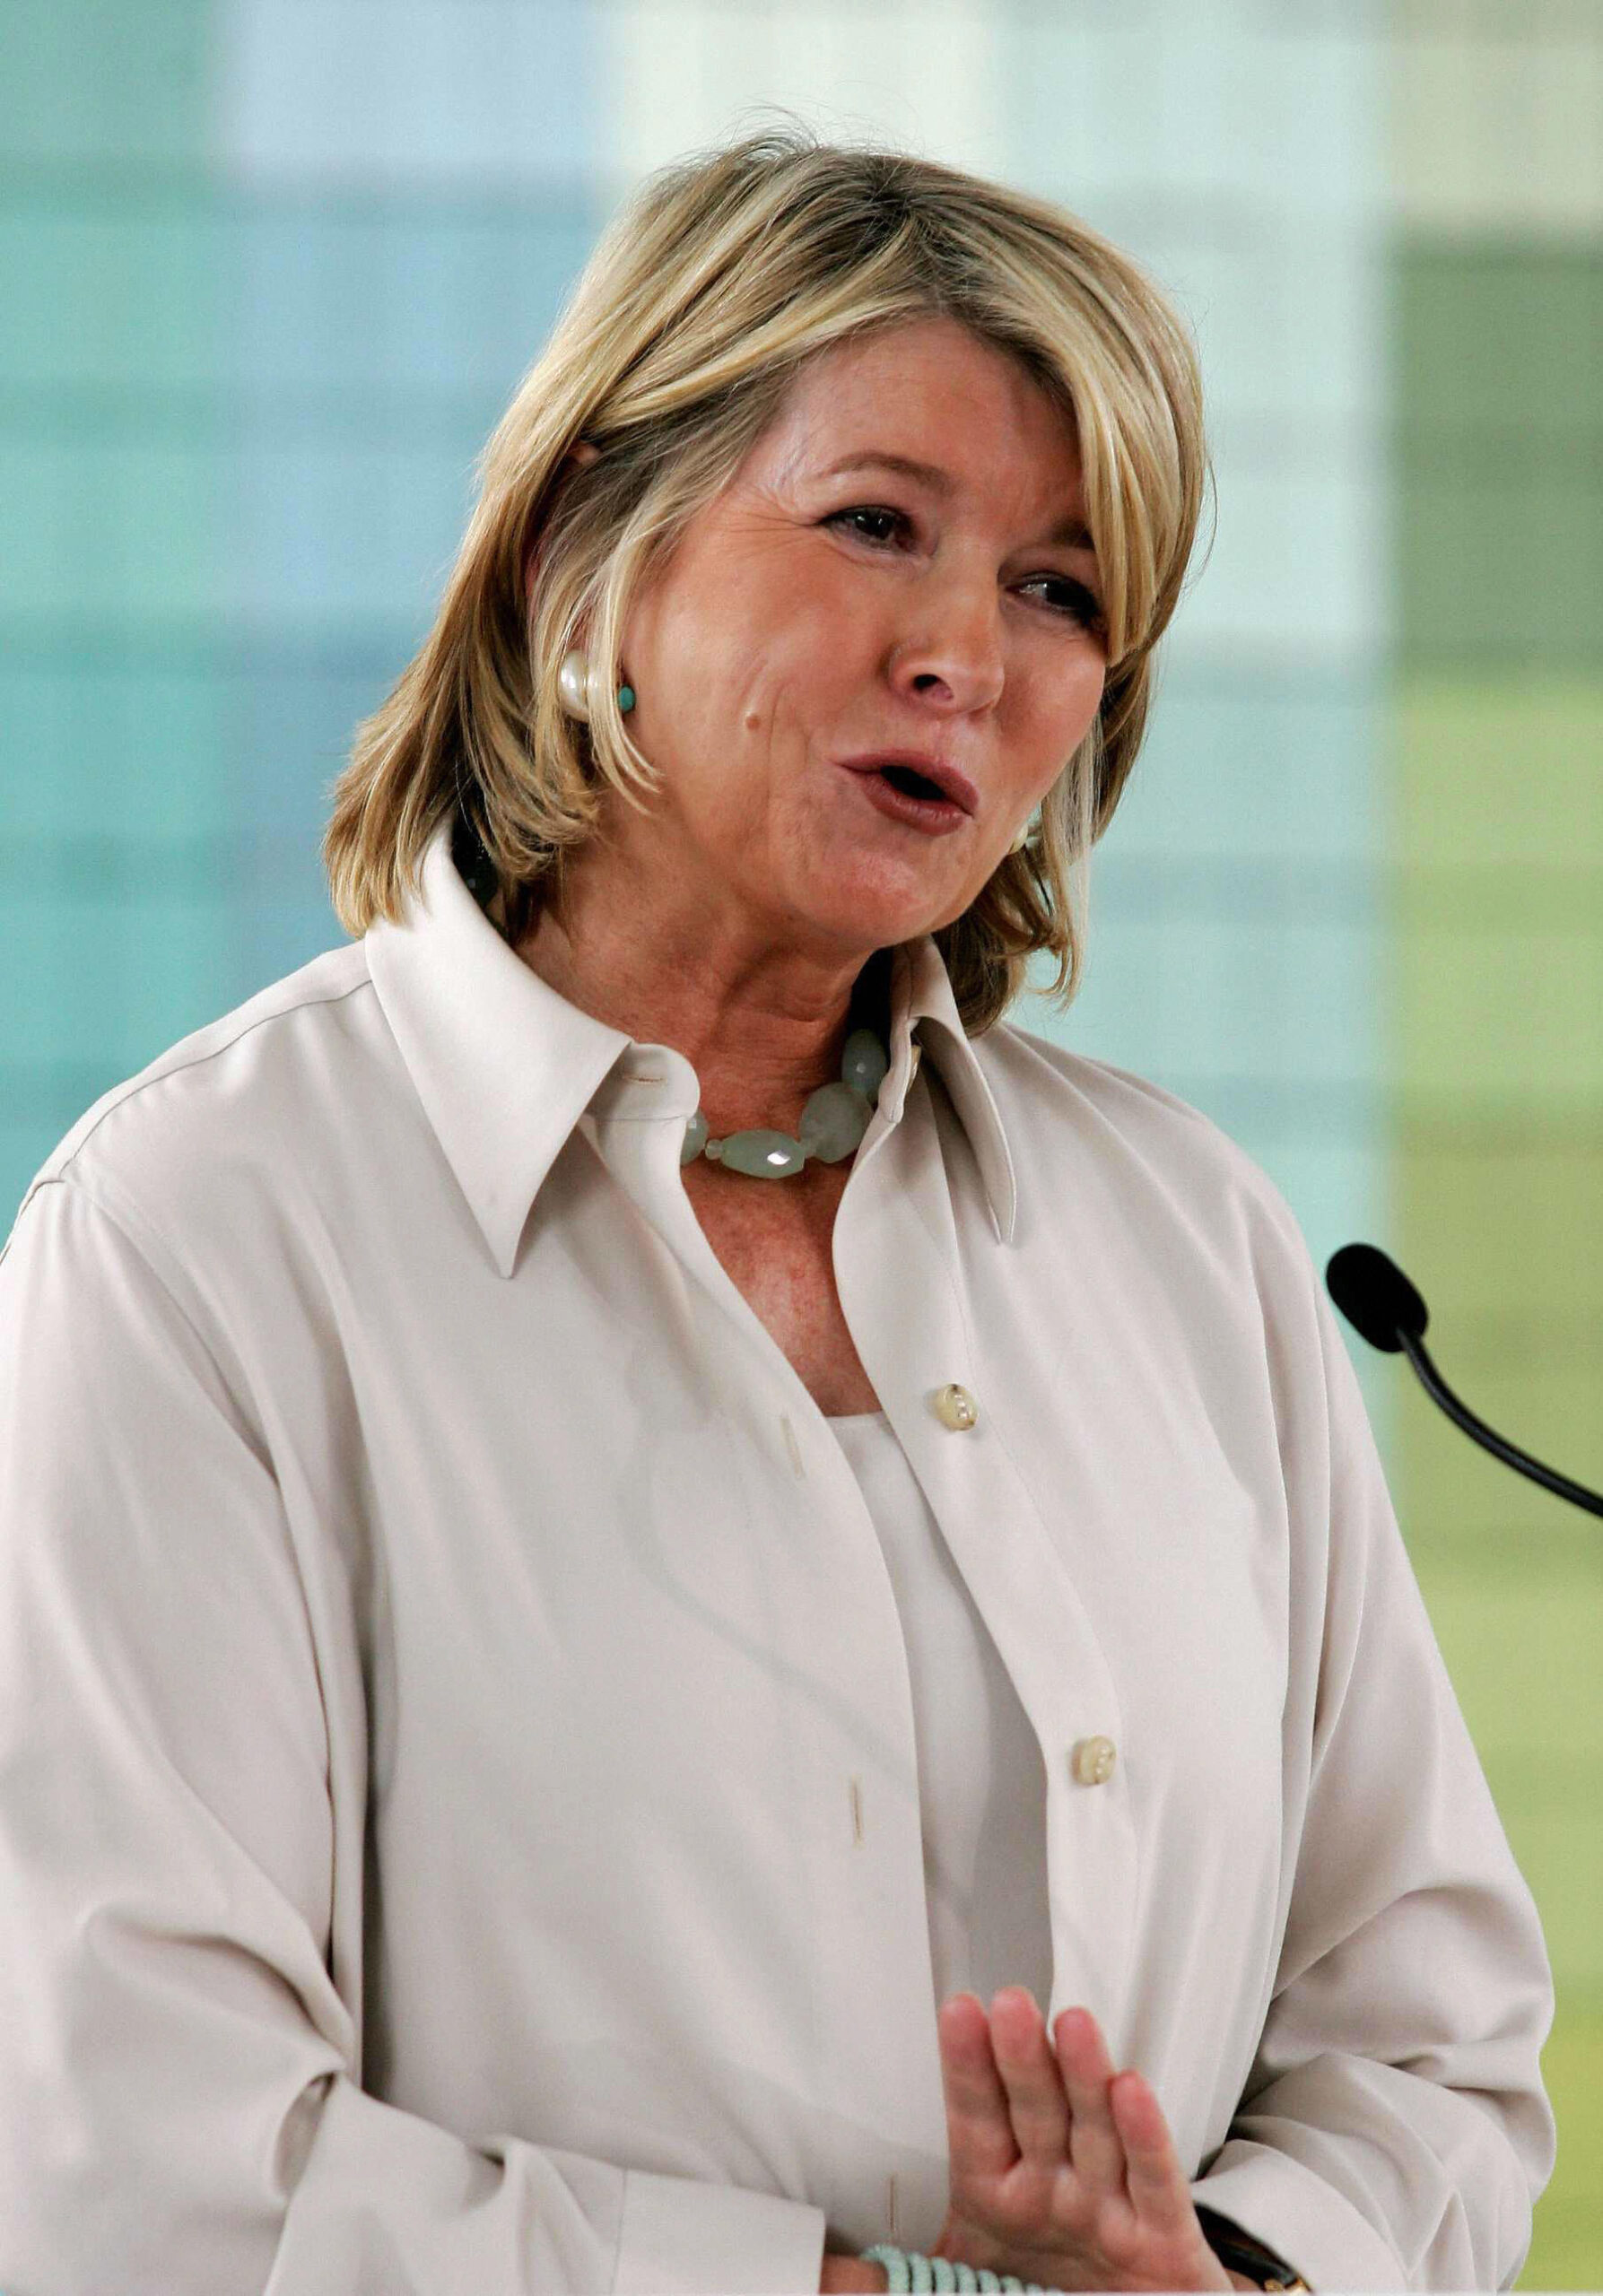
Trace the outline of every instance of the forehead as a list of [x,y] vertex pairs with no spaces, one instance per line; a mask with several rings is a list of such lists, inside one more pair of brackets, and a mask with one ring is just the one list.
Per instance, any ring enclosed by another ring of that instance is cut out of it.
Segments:
[[979,338],[954,321],[941,319],[890,328],[818,353],[797,377],[773,427],[770,442],[780,466],[813,472],[875,456],[903,475],[928,483],[930,470],[971,474],[976,484],[1036,481],[1061,495],[1077,487],[1080,470],[1073,413],[1031,373],[1021,358]]

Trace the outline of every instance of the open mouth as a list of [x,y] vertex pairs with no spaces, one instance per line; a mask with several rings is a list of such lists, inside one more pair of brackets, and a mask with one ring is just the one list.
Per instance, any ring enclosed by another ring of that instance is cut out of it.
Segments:
[[899,761],[875,768],[846,768],[871,804],[883,814],[928,833],[941,835],[962,829],[970,821],[968,813],[919,770]]
[[949,803],[943,789],[914,769],[902,765],[891,765],[877,770],[880,778],[910,796]]

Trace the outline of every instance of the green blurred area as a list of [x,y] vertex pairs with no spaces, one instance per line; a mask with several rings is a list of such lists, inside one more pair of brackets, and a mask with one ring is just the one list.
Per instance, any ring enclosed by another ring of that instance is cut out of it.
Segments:
[[[1595,389],[1603,344],[1603,246],[1533,242],[1515,235],[1493,241],[1420,237],[1398,245],[1393,267],[1398,359],[1396,522],[1401,637],[1390,769],[1388,983],[1398,1255],[1431,1302],[1427,1345],[1446,1384],[1506,1439],[1579,1482],[1603,1488],[1603,406]],[[1442,1648],[1510,1840],[1542,1915],[1558,2001],[1542,2067],[1559,2129],[1555,2172],[1539,2201],[1520,2289],[1598,2288],[1603,2274],[1603,1524],[1491,1459],[1441,1414],[1409,1376],[1395,1422],[1388,1466],[1396,1506]]]

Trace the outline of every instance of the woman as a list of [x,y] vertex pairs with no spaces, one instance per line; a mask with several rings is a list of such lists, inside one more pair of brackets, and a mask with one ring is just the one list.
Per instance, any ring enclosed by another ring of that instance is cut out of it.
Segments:
[[1079,985],[1084,867],[1129,774],[1195,535],[1206,465],[1195,352],[1166,300],[1125,256],[1058,209],[923,161],[820,144],[803,131],[757,135],[654,177],[608,233],[486,451],[482,497],[435,627],[337,782],[325,859],[352,938],[179,1045],[87,1111],[30,1187],[0,1267],[0,2284],[30,2296],[884,2288],[912,2253],[1053,2288],[1510,2287],[1555,2152],[1538,2059],[1554,2006],[1545,1943],[1430,1631],[1345,1349],[1284,1197],[1218,1128],[1167,1091],[1002,1021],[1036,949]]

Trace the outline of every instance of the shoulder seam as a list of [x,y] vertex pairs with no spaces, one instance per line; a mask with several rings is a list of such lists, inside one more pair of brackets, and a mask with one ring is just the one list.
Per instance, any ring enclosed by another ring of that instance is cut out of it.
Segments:
[[127,1080],[127,1089],[118,1093],[67,1158],[60,1174],[48,1176],[53,1178],[64,1178],[107,1118],[140,1094],[172,1076],[183,1074],[226,1053],[259,1028],[308,1008],[344,1001],[372,985],[370,972],[344,990],[324,996],[309,996],[278,1011],[266,1014],[238,1030],[224,1042],[173,1066],[162,1068],[157,1074]]
[[[117,1231],[130,1249],[134,1251],[192,1333],[228,1391],[233,1393],[215,1351],[145,1246],[133,1231],[127,1214],[102,1200],[96,1190],[63,1172],[38,1181],[24,1200],[24,1206],[41,1188],[54,1185],[64,1187],[91,1207]],[[8,1236],[4,1248],[9,1251],[11,1239]]]
[[[77,1196],[112,1227],[147,1273],[195,1340],[244,1431],[248,1445],[277,1487],[278,1479],[266,1434],[257,1413],[246,1405],[250,1387],[236,1361],[236,1375],[231,1375],[217,1347],[159,1262],[168,1247],[154,1229],[148,1229],[148,1242],[136,1231],[147,1227],[142,1213],[135,1206],[118,1206],[104,1200],[98,1187],[61,1174],[39,1183],[39,1187],[59,1186]],[[31,1188],[23,1206],[37,1191]]]

